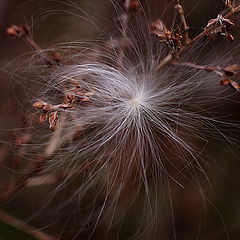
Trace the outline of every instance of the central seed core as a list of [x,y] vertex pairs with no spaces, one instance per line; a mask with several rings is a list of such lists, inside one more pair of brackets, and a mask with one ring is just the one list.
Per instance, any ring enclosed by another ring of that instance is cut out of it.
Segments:
[[136,96],[135,97],[131,99],[130,103],[132,107],[136,108],[141,106],[143,104],[142,101],[141,96],[138,95]]

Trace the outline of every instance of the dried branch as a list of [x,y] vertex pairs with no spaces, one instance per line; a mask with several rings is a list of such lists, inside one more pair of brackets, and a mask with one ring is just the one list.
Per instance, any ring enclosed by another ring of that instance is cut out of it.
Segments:
[[198,65],[194,63],[188,62],[173,62],[174,65],[186,66],[194,68],[200,70],[204,70],[208,72],[213,72],[217,74],[217,75],[221,77],[226,76],[232,76],[236,73],[232,70],[229,69],[233,69],[233,66],[238,66],[236,65],[232,65],[228,67],[224,68],[222,68],[218,66],[214,67],[212,66],[208,66]]
[[179,0],[178,1],[178,2],[176,6],[175,7],[178,11],[180,15],[182,23],[183,23],[185,35],[185,43],[187,44],[192,40],[189,37],[189,27],[186,22],[185,15],[183,8],[179,1]]
[[80,86],[78,84],[74,79],[70,79],[67,77],[63,76],[61,77],[66,78],[69,80],[74,84],[74,88],[67,90],[64,96],[63,103],[55,105],[45,102],[41,100],[33,103],[33,107],[35,108],[43,111],[39,118],[40,124],[44,123],[48,118],[49,122],[49,128],[55,131],[57,126],[59,117],[58,116],[58,112],[64,111],[68,109],[68,110],[74,108],[76,103],[80,104],[85,102],[89,102],[92,95],[94,95],[94,92],[84,89]]
[[186,66],[189,67],[199,70],[204,70],[207,72],[212,72],[219,76],[221,79],[220,84],[224,86],[228,85],[238,91],[240,90],[240,87],[237,82],[236,82],[233,80],[227,78],[232,77],[236,74],[236,70],[240,71],[240,66],[237,64],[222,68],[218,66],[206,66],[198,65],[194,63],[188,62],[173,62],[174,65]]
[[230,19],[224,18],[220,13],[215,19],[211,19],[208,23],[204,30],[205,35],[208,36],[213,39],[216,35],[223,36],[227,38],[230,42],[232,42],[234,41],[234,37],[233,36],[229,31],[235,26],[234,23],[229,20]]
[[[181,48],[178,54],[178,57],[182,56],[185,53],[200,39],[205,36],[206,36],[204,31],[203,31],[194,38],[186,44]],[[171,53],[169,53],[159,64],[157,70],[158,68],[158,70],[162,68],[166,65],[170,63],[174,60],[175,56]],[[240,12],[240,5],[239,5],[236,7],[231,9],[228,13],[223,16],[225,19],[229,19]]]
[[[35,108],[43,111],[43,113],[40,117],[40,124],[48,118],[50,127],[54,132],[48,146],[45,150],[45,152],[41,158],[34,165],[30,167],[27,173],[17,182],[12,182],[6,190],[4,194],[0,197],[0,201],[4,202],[12,196],[20,191],[29,183],[29,179],[34,179],[40,175],[44,165],[48,160],[52,158],[54,154],[62,148],[66,147],[70,142],[79,137],[82,133],[82,127],[76,126],[74,131],[72,133],[68,134],[61,139],[61,143],[58,139],[63,129],[66,116],[64,115],[66,114],[65,110],[73,108],[75,102],[81,103],[90,101],[90,97],[95,94],[94,92],[83,89],[74,79],[70,79],[66,77],[74,86],[74,88],[69,89],[64,96],[64,103],[56,105],[52,105],[43,101],[38,101],[33,104]],[[59,126],[57,128],[58,118],[58,112],[64,111],[63,112]]]
[[61,56],[60,55],[59,53],[53,52],[52,55],[45,53],[41,47],[37,44],[34,41],[31,37],[29,27],[26,25],[19,26],[13,25],[11,27],[7,28],[6,32],[8,36],[12,38],[16,38],[17,37],[22,39],[28,43],[33,49],[39,52],[39,54],[43,59],[47,65],[47,66],[51,67],[55,65],[59,65]]

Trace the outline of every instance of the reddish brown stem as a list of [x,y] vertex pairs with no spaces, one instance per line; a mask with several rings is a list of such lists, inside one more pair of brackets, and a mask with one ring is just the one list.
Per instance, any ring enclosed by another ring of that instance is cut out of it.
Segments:
[[187,44],[192,40],[189,37],[189,27],[186,22],[185,15],[183,8],[179,1],[180,0],[178,0],[178,3],[175,7],[178,11],[182,22],[184,27],[185,37],[185,43]]
[[[194,38],[184,45],[181,49],[178,54],[178,57],[182,56],[185,53],[200,39],[205,36],[205,34],[203,30],[200,34],[199,34]],[[174,60],[175,56],[171,53],[169,53],[159,64],[157,68],[158,70],[162,68],[166,65],[170,63]],[[239,5],[236,7],[231,9],[231,11],[225,15],[224,14],[224,18],[230,18],[235,15],[239,13],[240,11],[240,5]]]

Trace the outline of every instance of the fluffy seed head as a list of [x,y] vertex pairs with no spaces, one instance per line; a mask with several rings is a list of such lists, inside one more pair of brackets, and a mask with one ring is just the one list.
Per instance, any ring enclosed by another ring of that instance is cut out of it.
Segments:
[[[84,229],[89,224],[93,233],[98,225],[104,226],[109,225],[109,229],[126,215],[130,207],[140,202],[143,208],[141,225],[147,225],[150,231],[154,230],[159,214],[159,196],[163,190],[163,182],[172,181],[182,188],[181,179],[197,180],[198,173],[206,175],[200,163],[201,157],[201,152],[204,148],[209,134],[217,135],[215,126],[216,120],[210,117],[210,109],[214,107],[223,88],[219,84],[219,77],[206,71],[193,69],[186,66],[176,66],[170,64],[163,68],[159,69],[159,62],[170,52],[168,48],[154,38],[146,26],[145,30],[137,29],[141,39],[131,36],[125,39],[125,43],[129,41],[133,43],[126,47],[110,47],[105,43],[88,47],[83,47],[78,45],[60,49],[71,52],[70,56],[66,56],[63,62],[53,70],[48,68],[41,68],[41,75],[36,76],[42,80],[38,98],[52,106],[48,110],[54,109],[54,116],[59,115],[60,120],[54,133],[45,135],[43,139],[47,139],[46,146],[50,145],[45,154],[48,161],[44,162],[42,173],[61,173],[64,180],[56,187],[55,194],[66,186],[73,190],[64,201],[61,207],[69,211],[68,205],[73,202],[86,209],[85,218],[82,225]],[[211,57],[197,58],[206,44],[199,41],[193,49],[186,54],[185,61],[203,61],[203,65],[216,65],[216,61]],[[63,104],[73,104],[62,107],[62,98],[67,95],[68,99]],[[36,152],[43,146],[33,144]],[[76,186],[71,182],[77,178]],[[150,219],[147,224],[143,218]],[[227,63],[228,58],[224,56]],[[51,150],[52,145],[55,151]]]

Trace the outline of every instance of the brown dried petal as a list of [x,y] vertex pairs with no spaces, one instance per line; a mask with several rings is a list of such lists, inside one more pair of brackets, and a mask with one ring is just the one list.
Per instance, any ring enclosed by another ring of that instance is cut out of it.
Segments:
[[51,105],[47,103],[46,104],[43,109],[44,112],[46,113],[51,110]]
[[140,9],[140,5],[139,1],[135,0],[131,0],[130,3],[130,9],[133,10],[140,10],[141,8]]
[[[225,8],[226,7],[231,7],[232,5],[232,0],[225,0]],[[224,1],[224,0],[223,0],[223,1]]]
[[162,32],[160,33],[164,33],[165,31],[169,31],[168,30],[164,24],[162,20],[159,19],[157,20],[156,21],[152,23],[152,27],[154,31],[155,30]]
[[229,84],[230,82],[230,80],[228,79],[222,79],[220,83],[222,86],[225,86]]
[[229,34],[228,33],[227,38],[230,42],[233,42],[235,38],[234,37],[232,34]]
[[16,37],[18,34],[19,36],[19,34],[21,30],[18,26],[14,25],[10,26],[12,27],[7,28],[6,32],[9,37]]
[[46,102],[42,101],[37,101],[33,103],[33,107],[37,108],[38,109],[42,109],[48,104]]
[[73,102],[74,99],[74,95],[70,92],[68,92],[66,98],[67,96],[67,98],[69,102]]
[[228,76],[233,76],[234,74],[234,72],[226,69],[223,69],[225,75]]
[[62,77],[71,81],[74,85],[76,89],[82,88],[81,87],[78,82],[74,79],[70,77],[64,76],[62,76]]
[[85,97],[86,98],[82,98],[81,101],[84,102],[88,102],[89,100],[89,98]]
[[6,34],[10,37],[15,37],[16,36],[16,32],[13,28],[9,28],[6,30]]
[[208,36],[212,36],[212,37],[217,34],[219,34],[222,36],[226,36],[229,41],[234,41],[234,37],[228,32],[236,25],[228,19],[223,17],[223,16],[219,14],[217,17],[218,18],[212,19],[210,20],[204,30],[205,35]]
[[55,131],[57,124],[58,120],[58,116],[57,111],[54,112],[49,115],[49,127],[54,131]]
[[221,85],[226,86],[227,85],[233,88],[238,91],[240,90],[240,88],[238,84],[236,84],[238,83],[234,81],[229,79],[222,79],[220,83]]
[[240,89],[239,85],[235,82],[236,81],[230,80],[229,85],[231,87],[238,91],[240,90]]
[[41,124],[42,124],[46,121],[47,117],[47,114],[45,113],[43,114],[41,114],[39,118],[40,125]]

